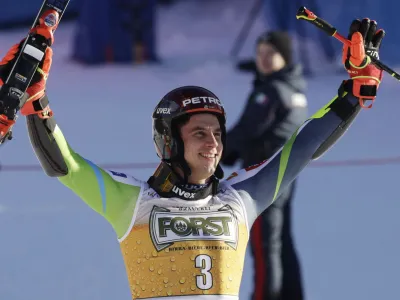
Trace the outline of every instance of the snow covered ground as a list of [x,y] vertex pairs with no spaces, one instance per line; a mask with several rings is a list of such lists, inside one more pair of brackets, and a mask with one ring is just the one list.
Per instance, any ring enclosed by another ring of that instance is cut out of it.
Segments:
[[[157,159],[151,139],[151,112],[158,100],[171,89],[181,85],[192,84],[205,86],[215,92],[224,102],[227,110],[229,127],[237,120],[250,87],[251,76],[235,72],[228,53],[245,16],[232,1],[218,1],[220,17],[210,7],[212,1],[203,1],[204,5],[200,8],[191,0],[169,9],[163,9],[158,23],[161,65],[143,66],[117,65],[98,66],[89,68],[70,61],[71,43],[75,28],[75,23],[62,23],[56,34],[53,68],[48,83],[48,92],[57,121],[71,145],[77,152],[99,164],[156,163]],[[397,188],[400,165],[395,163],[358,166],[353,165],[332,167],[320,165],[330,161],[393,157],[399,156],[400,138],[398,134],[399,122],[398,113],[400,84],[386,75],[374,108],[363,112],[349,131],[319,162],[311,165],[300,175],[294,208],[294,231],[303,269],[307,299],[314,300],[360,299],[367,300],[397,298],[400,244],[398,230],[400,226],[400,198]],[[35,299],[40,300],[131,299],[117,240],[110,226],[56,180],[35,169],[28,171],[11,170],[6,167],[38,164],[29,143],[22,116],[14,130],[15,140],[0,149],[0,162],[4,168],[0,173],[0,299],[9,300]],[[334,96],[345,74],[310,78],[308,96],[311,114]],[[25,35],[26,30],[18,29],[0,34],[0,52],[3,56],[7,49]],[[247,299],[252,287],[252,272],[251,257],[247,256],[240,299]],[[257,20],[242,54],[251,54],[254,37],[263,29],[263,23]],[[152,172],[152,168],[124,170],[145,181]]]

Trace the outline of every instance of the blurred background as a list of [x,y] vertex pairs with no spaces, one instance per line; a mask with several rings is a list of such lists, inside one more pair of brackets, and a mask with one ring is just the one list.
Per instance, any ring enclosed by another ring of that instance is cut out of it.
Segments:
[[[305,6],[337,28],[345,36],[353,18],[373,18],[387,32],[381,52],[381,60],[399,72],[400,32],[397,27],[397,14],[400,4],[393,0],[372,1],[368,0],[337,1],[307,0],[71,0],[65,16],[55,34],[53,66],[47,85],[48,94],[58,123],[74,150],[103,167],[125,172],[145,181],[151,175],[158,161],[151,138],[151,113],[158,100],[170,90],[178,86],[191,84],[203,86],[215,92],[225,104],[228,116],[228,129],[236,122],[242,112],[252,79],[251,74],[240,72],[235,67],[239,60],[254,57],[256,39],[263,31],[276,29],[288,31],[293,38],[296,61],[302,64],[307,78],[307,96],[310,114],[326,104],[336,93],[341,81],[347,77],[340,62],[341,44],[312,25],[295,19],[298,7]],[[345,136],[324,157],[310,165],[300,176],[294,204],[293,230],[301,262],[306,299],[325,300],[350,299],[395,299],[397,295],[400,245],[398,230],[400,226],[400,197],[397,189],[400,158],[398,149],[400,145],[398,112],[400,84],[386,74],[373,109],[363,112]],[[41,170],[29,142],[23,117],[16,124],[12,142],[0,148],[0,300],[131,299],[118,243],[111,227],[55,179],[48,178]],[[10,47],[24,38],[41,4],[40,0],[3,0],[0,22],[0,53],[3,57]],[[240,299],[249,299],[253,287],[252,274],[252,256],[247,253]],[[226,168],[226,175],[236,168]]]

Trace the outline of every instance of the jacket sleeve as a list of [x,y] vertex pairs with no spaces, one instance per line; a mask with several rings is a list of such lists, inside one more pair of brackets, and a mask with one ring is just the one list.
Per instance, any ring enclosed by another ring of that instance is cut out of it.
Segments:
[[344,134],[360,111],[360,106],[357,98],[346,92],[344,92],[340,89],[339,94],[307,120],[295,132],[279,151],[274,154],[271,158],[256,165],[246,168],[234,173],[227,179],[227,183],[237,190],[243,199],[245,204],[250,212],[255,212],[248,218],[253,221],[256,217],[262,213],[298,175],[311,161],[317,159],[336,143],[339,138]]
[[119,238],[123,236],[129,228],[135,207],[136,202],[139,196],[141,188],[141,183],[127,176],[127,175],[115,172],[104,170],[95,164],[79,155],[70,147],[56,123],[53,117],[49,119],[42,119],[35,115],[29,115],[27,119],[28,132],[32,146],[46,174],[52,177],[57,177],[60,181],[77,195],[91,208],[110,222],[117,234]]

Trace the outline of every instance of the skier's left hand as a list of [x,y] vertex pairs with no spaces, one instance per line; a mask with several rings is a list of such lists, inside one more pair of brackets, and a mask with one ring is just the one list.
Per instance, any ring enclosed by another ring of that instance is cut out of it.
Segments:
[[372,64],[369,55],[379,60],[379,50],[383,38],[385,34],[384,30],[380,29],[378,31],[376,21],[366,18],[362,20],[354,20],[351,24],[349,31],[348,37],[350,41],[350,46],[346,45],[343,48],[342,61],[351,78],[352,88],[352,94],[362,100],[374,100],[384,72]]
[[[43,97],[45,93],[46,83],[48,77],[52,62],[52,58],[53,52],[51,48],[47,47],[45,54],[35,73],[35,74],[26,92],[28,99],[24,105],[20,110],[22,115],[38,114],[44,110],[39,108],[38,101]],[[7,53],[0,63],[0,89],[2,85],[3,85],[10,73],[14,63],[19,54],[24,41],[23,39],[19,44],[12,46]]]

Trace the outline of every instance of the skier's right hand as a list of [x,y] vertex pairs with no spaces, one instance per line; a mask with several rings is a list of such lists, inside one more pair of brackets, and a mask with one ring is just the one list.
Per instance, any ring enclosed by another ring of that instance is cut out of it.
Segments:
[[[40,102],[45,94],[46,83],[50,69],[51,68],[53,51],[50,47],[47,47],[45,54],[35,73],[35,74],[26,92],[28,100],[26,102],[20,110],[22,115],[26,115],[37,114],[40,116],[48,111],[49,111],[48,105]],[[20,52],[24,41],[23,39],[21,42],[12,46],[9,50],[5,56],[0,62],[0,89],[2,85],[3,85],[10,73],[14,63]]]

